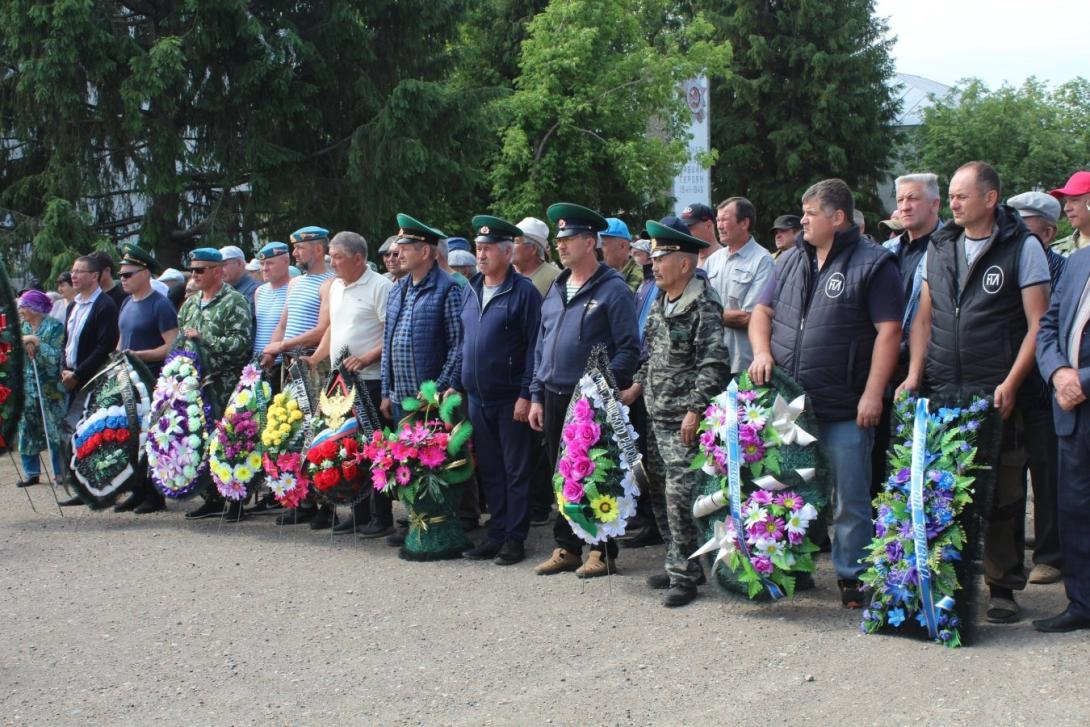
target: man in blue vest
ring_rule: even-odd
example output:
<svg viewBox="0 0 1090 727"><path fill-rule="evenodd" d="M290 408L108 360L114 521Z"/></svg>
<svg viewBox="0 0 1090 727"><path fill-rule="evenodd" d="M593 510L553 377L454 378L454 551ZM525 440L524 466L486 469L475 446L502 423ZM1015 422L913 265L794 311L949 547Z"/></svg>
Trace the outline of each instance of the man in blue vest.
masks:
<svg viewBox="0 0 1090 727"><path fill-rule="evenodd" d="M870 498L871 454L875 433L883 408L883 394L897 362L904 304L900 278L893 255L872 241L863 238L853 221L854 205L851 189L838 178L815 183L803 196L802 237L780 256L751 316L750 339L755 356L748 372L758 386L768 381L776 364L796 379L809 396L819 427L818 437L831 460L836 478L836 503L832 555L844 607L861 608L864 601L859 577L865 567L860 563L873 534Z"/></svg>
<svg viewBox="0 0 1090 727"><path fill-rule="evenodd" d="M949 185L949 201L954 220L932 235L917 311L911 334L909 374L899 389L930 391L946 397L989 396L1004 422L991 511L985 514L984 555L985 579L991 592L985 617L994 624L1018 621L1020 612L1012 593L1025 587L1024 559L1025 463L1023 408L1040 384L1033 379L1036 336L1040 319L1048 307L1050 274L1044 250L1013 208L999 203L1000 179L994 168L982 162L969 162L957 170Z"/></svg>
<svg viewBox="0 0 1090 727"><path fill-rule="evenodd" d="M441 393L449 391L461 380L462 330L461 324L462 290L451 276L442 270L438 263L438 242L447 235L405 214L400 213L396 216L399 228L396 244L400 266L406 274L393 286L388 295L381 362L381 415L396 423L402 419L401 401L417 395L423 382L433 380ZM389 497L376 491L372 525L387 525L391 522ZM387 537L388 545L400 546L405 538L402 532Z"/></svg>

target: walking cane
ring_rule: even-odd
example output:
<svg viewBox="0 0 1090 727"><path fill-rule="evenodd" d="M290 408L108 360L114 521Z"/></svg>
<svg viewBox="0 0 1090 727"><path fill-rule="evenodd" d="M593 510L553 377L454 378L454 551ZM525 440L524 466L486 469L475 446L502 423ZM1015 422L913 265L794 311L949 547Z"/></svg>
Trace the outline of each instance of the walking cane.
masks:
<svg viewBox="0 0 1090 727"><path fill-rule="evenodd" d="M48 429L48 421L35 357L31 357L31 361L39 407L42 418L42 424L46 447L49 460L48 465L53 467L54 463L53 451L50 441L50 435ZM64 516L63 510L60 506L55 489L55 482L57 475L55 470L51 479L49 476L49 468L45 465L48 463L42 463L41 469L46 473L50 488L49 488L57 504L59 513ZM66 494L71 495L66 485L65 486Z"/></svg>

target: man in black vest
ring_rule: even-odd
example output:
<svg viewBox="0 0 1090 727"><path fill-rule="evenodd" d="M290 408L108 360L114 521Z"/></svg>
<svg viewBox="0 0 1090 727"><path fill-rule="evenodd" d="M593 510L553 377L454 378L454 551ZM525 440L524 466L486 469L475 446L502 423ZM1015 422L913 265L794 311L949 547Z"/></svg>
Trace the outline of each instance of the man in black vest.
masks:
<svg viewBox="0 0 1090 727"><path fill-rule="evenodd" d="M837 178L813 185L803 196L802 235L781 256L752 313L749 334L755 357L748 371L758 386L770 379L774 363L792 375L808 394L819 424L818 437L830 457L836 476L837 502L834 514L835 535L832 552L843 604L852 609L864 605L859 576L865 568L860 562L873 535L870 486L874 428L881 417L884 390L897 363L904 303L900 278L894 256L875 243L863 238L853 221L854 203L850 188Z"/></svg>
<svg viewBox="0 0 1090 727"><path fill-rule="evenodd" d="M1050 275L1043 248L1011 207L999 204L1000 180L994 168L982 162L969 162L957 170L948 189L954 221L932 235L918 308L911 335L909 375L899 389L922 390L945 396L966 397L975 394L994 398L994 405L1004 421L992 508L985 521L984 558L986 582L991 590L986 619L996 624L1018 621L1019 610L1012 593L1025 587L1024 556L1025 483L1022 475L1027 456L1022 440L1024 434L1023 415L1019 403L1031 397L1041 384L1029 378L1034 370L1035 342L1040 319L1048 307Z"/></svg>

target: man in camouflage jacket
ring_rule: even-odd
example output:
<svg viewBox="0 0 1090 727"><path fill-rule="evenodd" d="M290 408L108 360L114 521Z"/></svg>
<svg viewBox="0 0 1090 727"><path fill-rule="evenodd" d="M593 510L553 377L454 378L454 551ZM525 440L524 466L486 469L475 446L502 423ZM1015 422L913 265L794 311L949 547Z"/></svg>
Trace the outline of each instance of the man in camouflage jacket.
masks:
<svg viewBox="0 0 1090 727"><path fill-rule="evenodd" d="M651 588L668 589L663 602L669 608L691 602L703 577L698 563L687 558L697 546L697 534L691 510L695 492L703 475L689 466L698 453L697 428L711 399L723 390L730 377L729 356L723 335L722 306L716 293L704 278L695 276L699 249L708 244L673 226L648 221L648 230L652 236L652 261L656 283L662 293L653 304L647 325L648 357L634 378L635 384L621 395L625 404L643 392L648 412L647 470L651 486L649 494L658 526L667 545L665 572L648 578Z"/></svg>
<svg viewBox="0 0 1090 727"><path fill-rule="evenodd" d="M199 341L203 372L210 382L209 392L214 418L221 417L228 401L251 354L253 329L250 307L245 297L231 286L224 283L219 251L209 248L200 248L192 253L190 268L199 291L184 302L178 313L178 327L183 336Z"/></svg>

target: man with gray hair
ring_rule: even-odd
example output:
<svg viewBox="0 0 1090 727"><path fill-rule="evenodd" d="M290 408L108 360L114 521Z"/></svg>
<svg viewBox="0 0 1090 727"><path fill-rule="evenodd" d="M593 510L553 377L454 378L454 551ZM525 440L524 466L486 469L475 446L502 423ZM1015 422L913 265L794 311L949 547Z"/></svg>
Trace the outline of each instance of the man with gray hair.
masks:
<svg viewBox="0 0 1090 727"><path fill-rule="evenodd" d="M803 243L782 253L751 316L749 334L754 356L748 372L758 386L770 380L773 366L778 365L796 379L809 396L818 424L818 435L831 461L836 477L835 534L831 551L844 607L861 608L864 600L859 576L865 568L861 563L873 534L870 487L874 430L881 418L885 390L897 362L904 302L894 256L879 245L862 237L852 220L854 205L851 189L840 179L828 179L814 185L802 196Z"/></svg>
<svg viewBox="0 0 1090 727"><path fill-rule="evenodd" d="M334 367L342 362L346 369L362 378L376 410L381 399L381 360L387 299L393 284L385 277L371 270L367 264L368 246L366 239L353 231L341 231L330 240L330 258L335 278L330 284L328 297L329 323L314 354L304 359L312 368L328 357ZM391 531L391 522L372 522L371 501L365 500L355 505L353 517L332 528L334 533L351 533L372 525L380 536Z"/></svg>
<svg viewBox="0 0 1090 727"><path fill-rule="evenodd" d="M554 263L549 261L547 256L549 233L548 225L540 219L526 216L517 226L523 234L515 239L513 262L516 270L522 275L529 278L543 298L561 271Z"/></svg>

